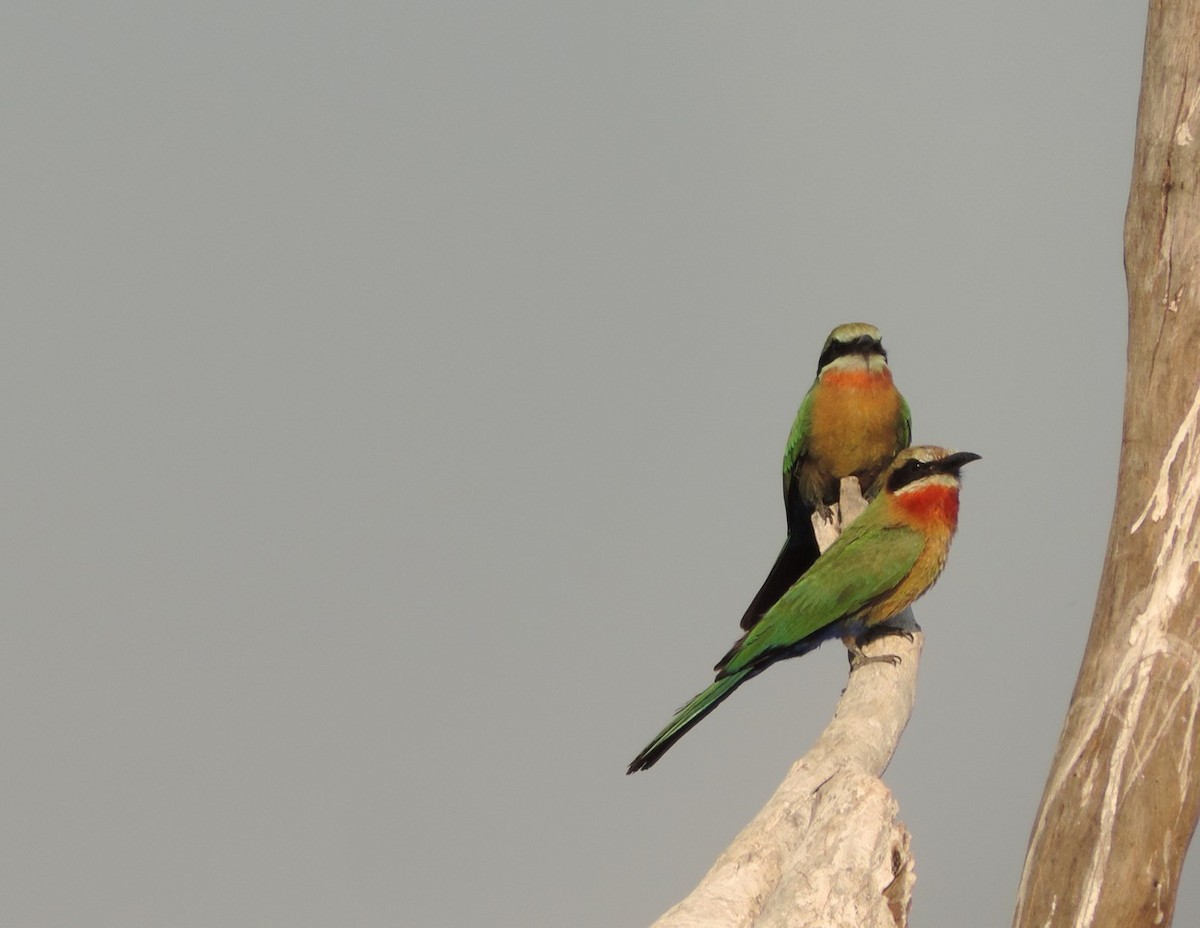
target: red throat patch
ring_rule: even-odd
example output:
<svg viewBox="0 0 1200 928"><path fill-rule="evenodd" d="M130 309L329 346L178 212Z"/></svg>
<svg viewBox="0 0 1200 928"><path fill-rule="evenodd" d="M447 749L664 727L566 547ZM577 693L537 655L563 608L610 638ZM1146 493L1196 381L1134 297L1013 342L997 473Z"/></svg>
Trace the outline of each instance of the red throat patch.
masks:
<svg viewBox="0 0 1200 928"><path fill-rule="evenodd" d="M895 501L913 522L926 531L956 531L959 506L958 492L956 488L938 484L932 484L927 486L895 494Z"/></svg>

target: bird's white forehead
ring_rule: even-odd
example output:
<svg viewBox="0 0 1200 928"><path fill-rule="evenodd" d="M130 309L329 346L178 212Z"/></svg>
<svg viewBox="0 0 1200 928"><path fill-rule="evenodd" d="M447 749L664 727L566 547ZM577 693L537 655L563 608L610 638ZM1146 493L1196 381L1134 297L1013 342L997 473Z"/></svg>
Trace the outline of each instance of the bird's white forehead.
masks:
<svg viewBox="0 0 1200 928"><path fill-rule="evenodd" d="M915 460L925 463L943 459L954 452L939 446L913 446L899 453L897 460L901 463L906 460Z"/></svg>
<svg viewBox="0 0 1200 928"><path fill-rule="evenodd" d="M835 328L829 338L834 341L847 342L862 336L868 336L878 341L881 337L880 332L876 326L866 323L846 323Z"/></svg>

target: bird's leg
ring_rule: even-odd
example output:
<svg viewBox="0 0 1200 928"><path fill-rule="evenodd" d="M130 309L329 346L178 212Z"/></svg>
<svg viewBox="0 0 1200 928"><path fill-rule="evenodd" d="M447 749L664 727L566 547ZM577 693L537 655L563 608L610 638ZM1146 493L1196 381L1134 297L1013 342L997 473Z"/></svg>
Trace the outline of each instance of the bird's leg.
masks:
<svg viewBox="0 0 1200 928"><path fill-rule="evenodd" d="M895 666L902 662L899 655L892 654L875 656L867 656L862 649L863 645L876 638L891 634L902 635L910 641L913 641L913 633L907 630L882 626L874 629L869 629L860 636L850 635L843 637L843 642L848 649L850 666L852 672L862 666L873 663L886 663Z"/></svg>

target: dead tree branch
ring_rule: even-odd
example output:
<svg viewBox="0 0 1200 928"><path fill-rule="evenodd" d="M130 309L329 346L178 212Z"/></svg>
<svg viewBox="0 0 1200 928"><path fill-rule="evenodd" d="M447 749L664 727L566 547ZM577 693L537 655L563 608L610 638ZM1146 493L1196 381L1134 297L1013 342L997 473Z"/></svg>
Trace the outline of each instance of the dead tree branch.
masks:
<svg viewBox="0 0 1200 928"><path fill-rule="evenodd" d="M1171 921L1180 871L1200 807L1196 760L1200 751L1200 511L1200 274L1200 0L1151 0L1149 12L1131 191L1125 226L1125 259L1129 300L1128 363L1118 493L1089 640L1032 835L1013 921L1016 927L1168 925Z"/></svg>
<svg viewBox="0 0 1200 928"><path fill-rule="evenodd" d="M900 665L869 664L852 673L832 720L811 750L793 766L771 799L729 846L695 890L655 922L654 928L746 928L894 928L906 926L914 876L908 831L898 818L898 804L880 778L890 760L912 710L923 637L908 609L891 623L911 629L913 641L894 635L866 643L867 654L898 654ZM856 479L843 480L842 509L848 521L864 507ZM823 551L838 533L817 517L818 537Z"/></svg>

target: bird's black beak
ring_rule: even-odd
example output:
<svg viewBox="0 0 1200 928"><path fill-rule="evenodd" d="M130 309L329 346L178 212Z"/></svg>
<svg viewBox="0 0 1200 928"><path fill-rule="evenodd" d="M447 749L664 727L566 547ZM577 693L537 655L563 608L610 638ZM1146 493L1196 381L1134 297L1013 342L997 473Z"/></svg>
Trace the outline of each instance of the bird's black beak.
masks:
<svg viewBox="0 0 1200 928"><path fill-rule="evenodd" d="M964 465L973 461L981 459L981 455L971 452L957 452L947 456L938 462L938 469L947 472L957 473Z"/></svg>

